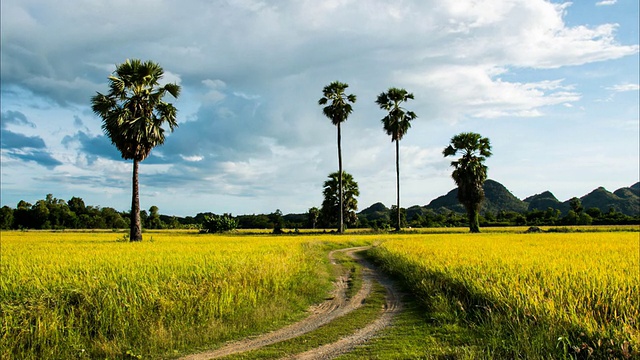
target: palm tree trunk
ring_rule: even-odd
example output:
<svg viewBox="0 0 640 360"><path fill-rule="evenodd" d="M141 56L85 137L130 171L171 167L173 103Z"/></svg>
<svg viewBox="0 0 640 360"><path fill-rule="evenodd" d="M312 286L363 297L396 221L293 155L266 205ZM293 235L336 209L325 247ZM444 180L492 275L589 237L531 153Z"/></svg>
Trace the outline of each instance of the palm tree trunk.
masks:
<svg viewBox="0 0 640 360"><path fill-rule="evenodd" d="M134 159L133 161L132 198L130 229L130 241L142 241L141 225L140 212L139 195L138 174L138 160Z"/></svg>
<svg viewBox="0 0 640 360"><path fill-rule="evenodd" d="M342 167L341 144L341 129L340 124L338 121L337 128L338 155L339 167L339 223L338 232L343 234L344 230L344 218L343 195L343 174Z"/></svg>
<svg viewBox="0 0 640 360"><path fill-rule="evenodd" d="M467 208L468 218L470 230L471 233L480 233L479 220L479 212L478 208L479 207L474 204Z"/></svg>
<svg viewBox="0 0 640 360"><path fill-rule="evenodd" d="M397 197L397 216L396 231L400 231L401 229L401 221L400 200L400 180L399 159L399 140L396 140L396 163Z"/></svg>

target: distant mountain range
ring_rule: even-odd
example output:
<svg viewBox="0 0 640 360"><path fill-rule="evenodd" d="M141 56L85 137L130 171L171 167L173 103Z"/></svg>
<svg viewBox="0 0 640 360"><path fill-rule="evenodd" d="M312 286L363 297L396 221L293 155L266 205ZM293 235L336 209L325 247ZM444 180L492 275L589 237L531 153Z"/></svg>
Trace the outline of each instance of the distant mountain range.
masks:
<svg viewBox="0 0 640 360"><path fill-rule="evenodd" d="M481 208L481 214L490 212L495 214L499 211L511 211L521 213L534 210L558 209L565 215L570 209L570 200L561 203L549 190L520 200L515 196L504 186L498 182L490 179L484 182L485 198ZM621 188L612 193L602 187L596 189L580 198L584 209L598 208L603 212L607 212L612 208L626 215L633 216L640 214L640 182L629 187ZM440 213L450 211L465 213L465 208L457 201L457 187L446 194L433 200L427 205L423 206L415 205L407 208L407 219L411 219L414 214L430 210ZM358 213L365 216L369 221L383 218L390 210L382 203L376 203Z"/></svg>

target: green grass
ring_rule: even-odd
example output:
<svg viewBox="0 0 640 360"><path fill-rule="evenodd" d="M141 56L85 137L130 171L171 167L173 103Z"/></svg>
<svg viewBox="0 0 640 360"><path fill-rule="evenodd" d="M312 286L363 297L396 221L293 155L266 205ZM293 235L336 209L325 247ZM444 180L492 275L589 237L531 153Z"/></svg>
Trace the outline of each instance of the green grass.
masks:
<svg viewBox="0 0 640 360"><path fill-rule="evenodd" d="M482 349L477 345L477 339L480 335L472 329L460 324L453 319L444 319L446 312L426 311L423 305L415 301L410 297L405 297L405 306L402 312L396 316L392 325L378 336L347 354L341 355L338 359L440 359L478 359L483 357ZM434 319L434 315L440 319Z"/></svg>

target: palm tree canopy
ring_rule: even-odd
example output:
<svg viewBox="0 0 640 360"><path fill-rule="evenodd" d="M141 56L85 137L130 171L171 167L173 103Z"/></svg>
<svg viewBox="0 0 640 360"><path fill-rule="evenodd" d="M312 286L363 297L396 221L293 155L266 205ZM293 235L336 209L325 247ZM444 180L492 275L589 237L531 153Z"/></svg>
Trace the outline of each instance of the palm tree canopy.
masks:
<svg viewBox="0 0 640 360"><path fill-rule="evenodd" d="M343 195L344 205L345 210L357 210L357 201L356 197L360 195L357 182L353 179L352 175L343 171L342 177L344 194ZM323 193L325 200L329 200L332 206L338 207L339 193L339 178L338 180L339 172L334 172L329 175L329 179L325 181L324 186Z"/></svg>
<svg viewBox="0 0 640 360"><path fill-rule="evenodd" d="M451 166L455 168L451 176L459 187L458 196L461 202L465 203L478 203L484 198L484 192L482 186L487 177L487 168L484 164L485 159L492 155L491 150L491 146L488 138L484 138L479 134L470 132L459 134L453 137L449 146L443 150L443 156L454 156L459 152L463 155L458 159L451 162Z"/></svg>
<svg viewBox="0 0 640 360"><path fill-rule="evenodd" d="M414 98L413 94L408 92L404 89L395 88L391 87L387 92L380 93L376 101L380 108L389 112L382 120L383 126L386 133L391 136L392 142L401 140L411 126L410 121L414 120L418 116L413 112L407 110L400 106L402 103Z"/></svg>
<svg viewBox="0 0 640 360"><path fill-rule="evenodd" d="M151 61L143 62L137 59L132 59L120 64L109 79L109 85L110 91L106 95L98 92L91 100L93 112L103 119L102 129L121 153L123 158L141 161L147 157L153 147L164 143L165 137L163 126L166 122L172 132L178 125L176 119L177 110L173 105L162 100L167 93L176 98L180 95L180 85L171 83L160 86L159 82L164 74L162 67Z"/></svg>
<svg viewBox="0 0 640 360"><path fill-rule="evenodd" d="M321 211L329 222L337 221L340 207L339 172L333 172L328 176L328 180L324 182L323 194L324 198ZM354 224L357 219L356 212L358 204L356 197L360 195L358 185L352 175L343 171L342 173L343 203L343 208L347 223Z"/></svg>
<svg viewBox="0 0 640 360"><path fill-rule="evenodd" d="M466 133L461 133L453 137L449 146L443 150L443 154L445 157L450 156L455 156L459 151L463 155L457 160L451 162L451 166L457 169L462 168L466 168L469 164L478 163L483 163L486 159L492 155L490 142L488 138L483 138L480 134L470 132Z"/></svg>
<svg viewBox="0 0 640 360"><path fill-rule="evenodd" d="M318 102L319 105L328 105L323 108L323 114L332 121L335 126L346 120L353 110L351 104L356 102L356 96L353 94L346 95L345 90L349 85L338 81L334 81L323 88L323 97Z"/></svg>

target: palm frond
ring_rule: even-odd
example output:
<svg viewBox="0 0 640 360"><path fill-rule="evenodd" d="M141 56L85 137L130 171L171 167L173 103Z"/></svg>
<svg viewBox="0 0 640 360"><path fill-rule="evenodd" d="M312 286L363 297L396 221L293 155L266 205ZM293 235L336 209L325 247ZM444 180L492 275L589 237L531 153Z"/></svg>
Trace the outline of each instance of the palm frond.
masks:
<svg viewBox="0 0 640 360"><path fill-rule="evenodd" d="M318 105L328 105L323 108L323 114L332 121L333 124L336 125L347 120L348 116L352 113L353 109L351 103L356 103L356 95L352 94L346 95L344 91L348 88L348 84L337 81L336 80L323 88L323 97L318 100Z"/></svg>
<svg viewBox="0 0 640 360"><path fill-rule="evenodd" d="M411 126L410 122L418 117L413 111L408 111L402 107L400 105L410 99L414 99L413 94L407 92L406 90L392 87L386 92L380 93L377 98L376 103L382 109L388 111L388 113L381 121L385 132L392 137L392 142L401 140Z"/></svg>
<svg viewBox="0 0 640 360"><path fill-rule="evenodd" d="M124 159L134 159L141 161L148 156L152 148L164 142L165 123L172 132L178 125L176 119L177 110L174 106L162 101L164 95L168 93L177 98L180 93L180 86L176 84L167 84L159 87L159 80L163 77L164 71L159 65L151 61L142 62L136 58L120 64L109 78L109 95L98 94L91 98L93 112L103 119L102 129L121 153Z"/></svg>

